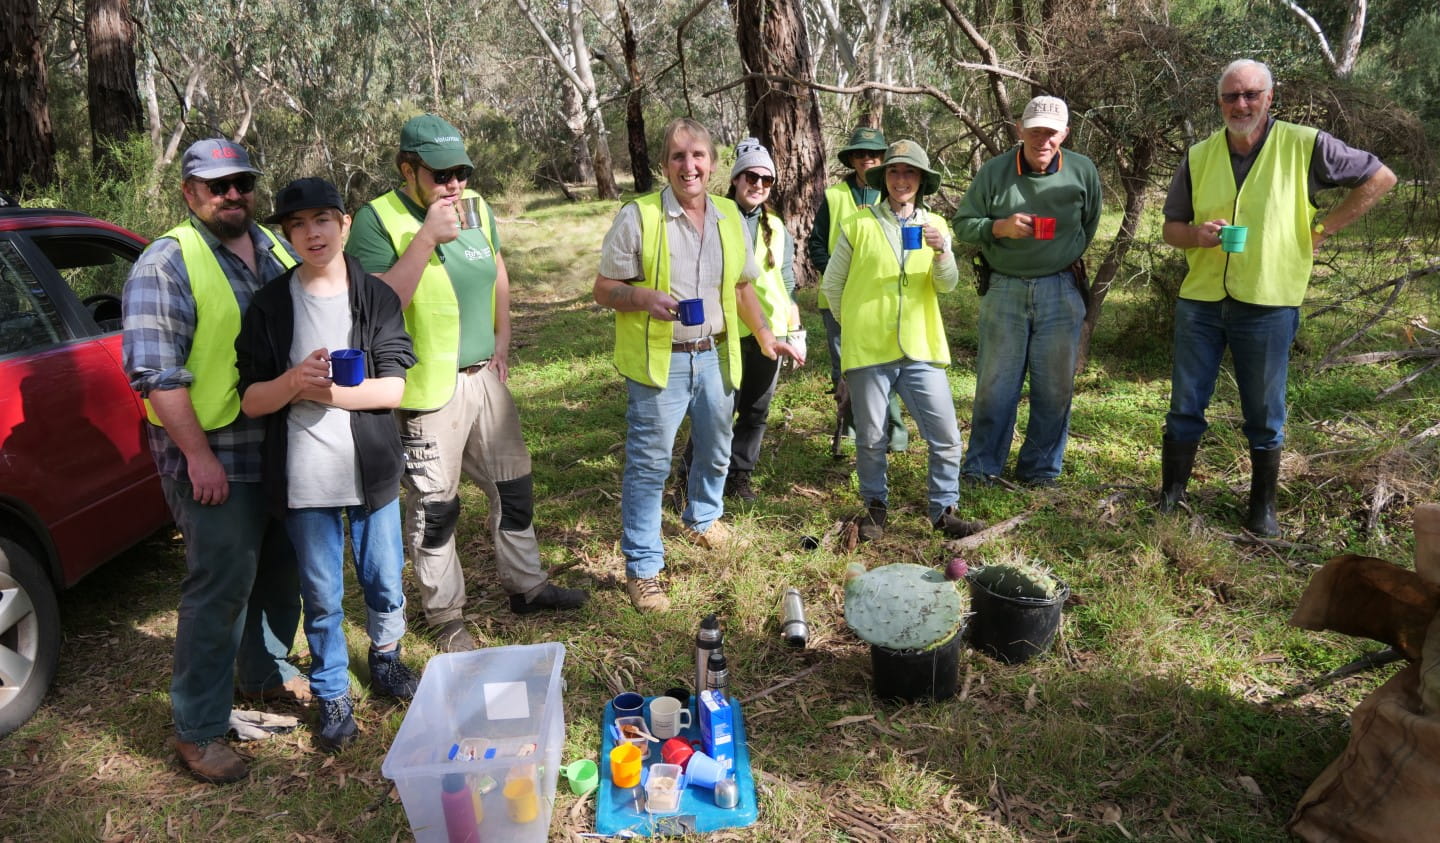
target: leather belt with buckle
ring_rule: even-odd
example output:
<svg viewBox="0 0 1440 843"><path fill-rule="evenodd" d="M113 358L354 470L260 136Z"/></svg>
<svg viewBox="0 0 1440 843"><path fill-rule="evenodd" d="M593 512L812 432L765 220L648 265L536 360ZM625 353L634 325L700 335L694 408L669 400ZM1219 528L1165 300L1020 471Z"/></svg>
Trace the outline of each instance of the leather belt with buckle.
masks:
<svg viewBox="0 0 1440 843"><path fill-rule="evenodd" d="M708 336L692 340L682 341L677 341L672 343L672 353L687 353L704 352L715 348L718 337Z"/></svg>
<svg viewBox="0 0 1440 843"><path fill-rule="evenodd" d="M461 374L471 375L479 373L488 366L489 360L484 360L470 366L460 368L459 370Z"/></svg>

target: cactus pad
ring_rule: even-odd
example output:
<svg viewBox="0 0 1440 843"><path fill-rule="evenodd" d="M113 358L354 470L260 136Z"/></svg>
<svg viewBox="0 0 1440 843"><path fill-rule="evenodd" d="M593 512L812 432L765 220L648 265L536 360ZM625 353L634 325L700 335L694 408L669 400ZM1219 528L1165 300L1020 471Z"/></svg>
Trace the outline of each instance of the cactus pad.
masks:
<svg viewBox="0 0 1440 843"><path fill-rule="evenodd" d="M959 629L963 615L962 596L953 583L946 580L942 572L916 564L898 563L878 567L848 580L845 585L845 615L847 623L860 638L868 643L896 650L925 650L944 643Z"/></svg>

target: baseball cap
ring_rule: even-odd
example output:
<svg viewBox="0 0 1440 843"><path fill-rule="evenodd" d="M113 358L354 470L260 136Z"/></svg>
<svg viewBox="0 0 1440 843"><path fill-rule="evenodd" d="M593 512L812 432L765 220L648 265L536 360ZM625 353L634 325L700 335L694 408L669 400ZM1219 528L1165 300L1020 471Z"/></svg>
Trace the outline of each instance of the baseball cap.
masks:
<svg viewBox="0 0 1440 843"><path fill-rule="evenodd" d="M1061 131L1068 127L1068 108L1063 100L1050 96L1039 96L1032 99L1026 106L1022 114L1021 125L1023 129L1043 127Z"/></svg>
<svg viewBox="0 0 1440 843"><path fill-rule="evenodd" d="M198 141L190 145L185 152L182 159L182 179L213 179L237 173L250 173L258 175L262 172L252 166L247 151L239 145L224 139L212 138Z"/></svg>
<svg viewBox="0 0 1440 843"><path fill-rule="evenodd" d="M337 188L325 179L312 177L298 179L289 183L276 194L274 213L265 219L266 223L273 224L278 223L291 214L299 211L320 208L334 208L344 213L343 200Z"/></svg>
<svg viewBox="0 0 1440 843"><path fill-rule="evenodd" d="M459 166L474 166L467 153L459 131L450 123L434 115L424 114L408 120L402 128L400 139L400 150L418 154L425 165L435 170L445 170Z"/></svg>

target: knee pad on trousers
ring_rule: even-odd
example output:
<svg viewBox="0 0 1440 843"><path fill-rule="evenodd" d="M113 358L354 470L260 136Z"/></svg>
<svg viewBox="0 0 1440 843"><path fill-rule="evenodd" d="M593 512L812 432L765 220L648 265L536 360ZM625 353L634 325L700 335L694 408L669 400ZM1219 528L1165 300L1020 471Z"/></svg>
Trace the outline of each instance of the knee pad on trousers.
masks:
<svg viewBox="0 0 1440 843"><path fill-rule="evenodd" d="M512 532L528 529L533 522L533 482L532 475L527 475L521 478L497 483L501 510L500 529Z"/></svg>
<svg viewBox="0 0 1440 843"><path fill-rule="evenodd" d="M428 502L422 505L424 517L424 529L421 547L425 549L433 549L441 547L448 543L453 536L460 512L459 496L447 501Z"/></svg>

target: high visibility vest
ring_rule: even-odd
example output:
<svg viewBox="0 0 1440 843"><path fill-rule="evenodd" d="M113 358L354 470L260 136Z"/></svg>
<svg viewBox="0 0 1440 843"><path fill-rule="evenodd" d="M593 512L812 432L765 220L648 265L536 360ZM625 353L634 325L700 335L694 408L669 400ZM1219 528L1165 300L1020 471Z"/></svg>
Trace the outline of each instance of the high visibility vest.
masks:
<svg viewBox="0 0 1440 843"><path fill-rule="evenodd" d="M860 210L847 179L842 181L826 189L824 195L829 215L829 227L827 243L827 251L832 255L837 244L842 222ZM817 309L829 309L828 299L822 291L817 294Z"/></svg>
<svg viewBox="0 0 1440 843"><path fill-rule="evenodd" d="M842 329L841 364L843 371L906 359L948 366L951 359L931 271L935 252L928 245L907 252L903 273L895 251L871 205L856 212L843 223L844 231L853 249L842 301L841 322ZM950 228L941 216L928 214L925 221L950 237Z"/></svg>
<svg viewBox="0 0 1440 843"><path fill-rule="evenodd" d="M775 336L780 339L788 336L792 300L785 286L782 270L785 237L789 234L777 214L767 213L756 230L753 248L757 264L761 267L761 275L753 284L762 307L763 312ZM739 324L740 337L752 335L750 330L743 322ZM762 226L770 229L770 246L766 248ZM773 266L766 268L767 257L773 261Z"/></svg>
<svg viewBox="0 0 1440 843"><path fill-rule="evenodd" d="M1318 129L1276 120L1242 186L1236 187L1225 130L1218 131L1188 151L1194 223L1221 218L1249 228L1243 253L1226 253L1220 247L1186 249L1189 269L1178 296L1196 301L1218 301L1228 297L1247 303L1271 306L1297 306L1303 303L1314 260L1311 227L1315 214L1308 192L1308 176Z"/></svg>
<svg viewBox="0 0 1440 843"><path fill-rule="evenodd" d="M195 332L184 367L194 375L194 381L188 388L190 400L201 428L209 432L230 424L239 414L241 403L238 387L239 377L235 344L241 325L241 311L234 291L214 253L190 220L160 235L177 241L189 280L196 311ZM286 269L297 263L274 233L262 227L261 231L270 242L270 251ZM145 402L147 417L152 424L164 426L147 398Z"/></svg>
<svg viewBox="0 0 1440 843"><path fill-rule="evenodd" d="M654 319L645 311L617 312L614 362L621 374L645 385L664 388L668 382L674 327L674 322ZM732 390L739 385L742 366L736 327L739 322L735 290L745 262L745 238L747 234L738 206L731 200L711 195L709 199L720 213L719 230L723 260L720 297L727 333L721 344L720 363L725 384ZM634 284L670 293L670 266L666 219L659 191L634 200L640 218L642 234L642 278Z"/></svg>
<svg viewBox="0 0 1440 843"><path fill-rule="evenodd" d="M411 410L432 410L445 405L452 397L457 379L461 332L459 303L451 280L437 249L431 254L404 314L405 326L413 341L417 362L408 372L400 407ZM388 235L397 256L404 254L423 224L404 203L398 191L390 191L369 203ZM485 201L474 191L465 189L461 197L478 199L481 231L495 254L491 215Z"/></svg>

